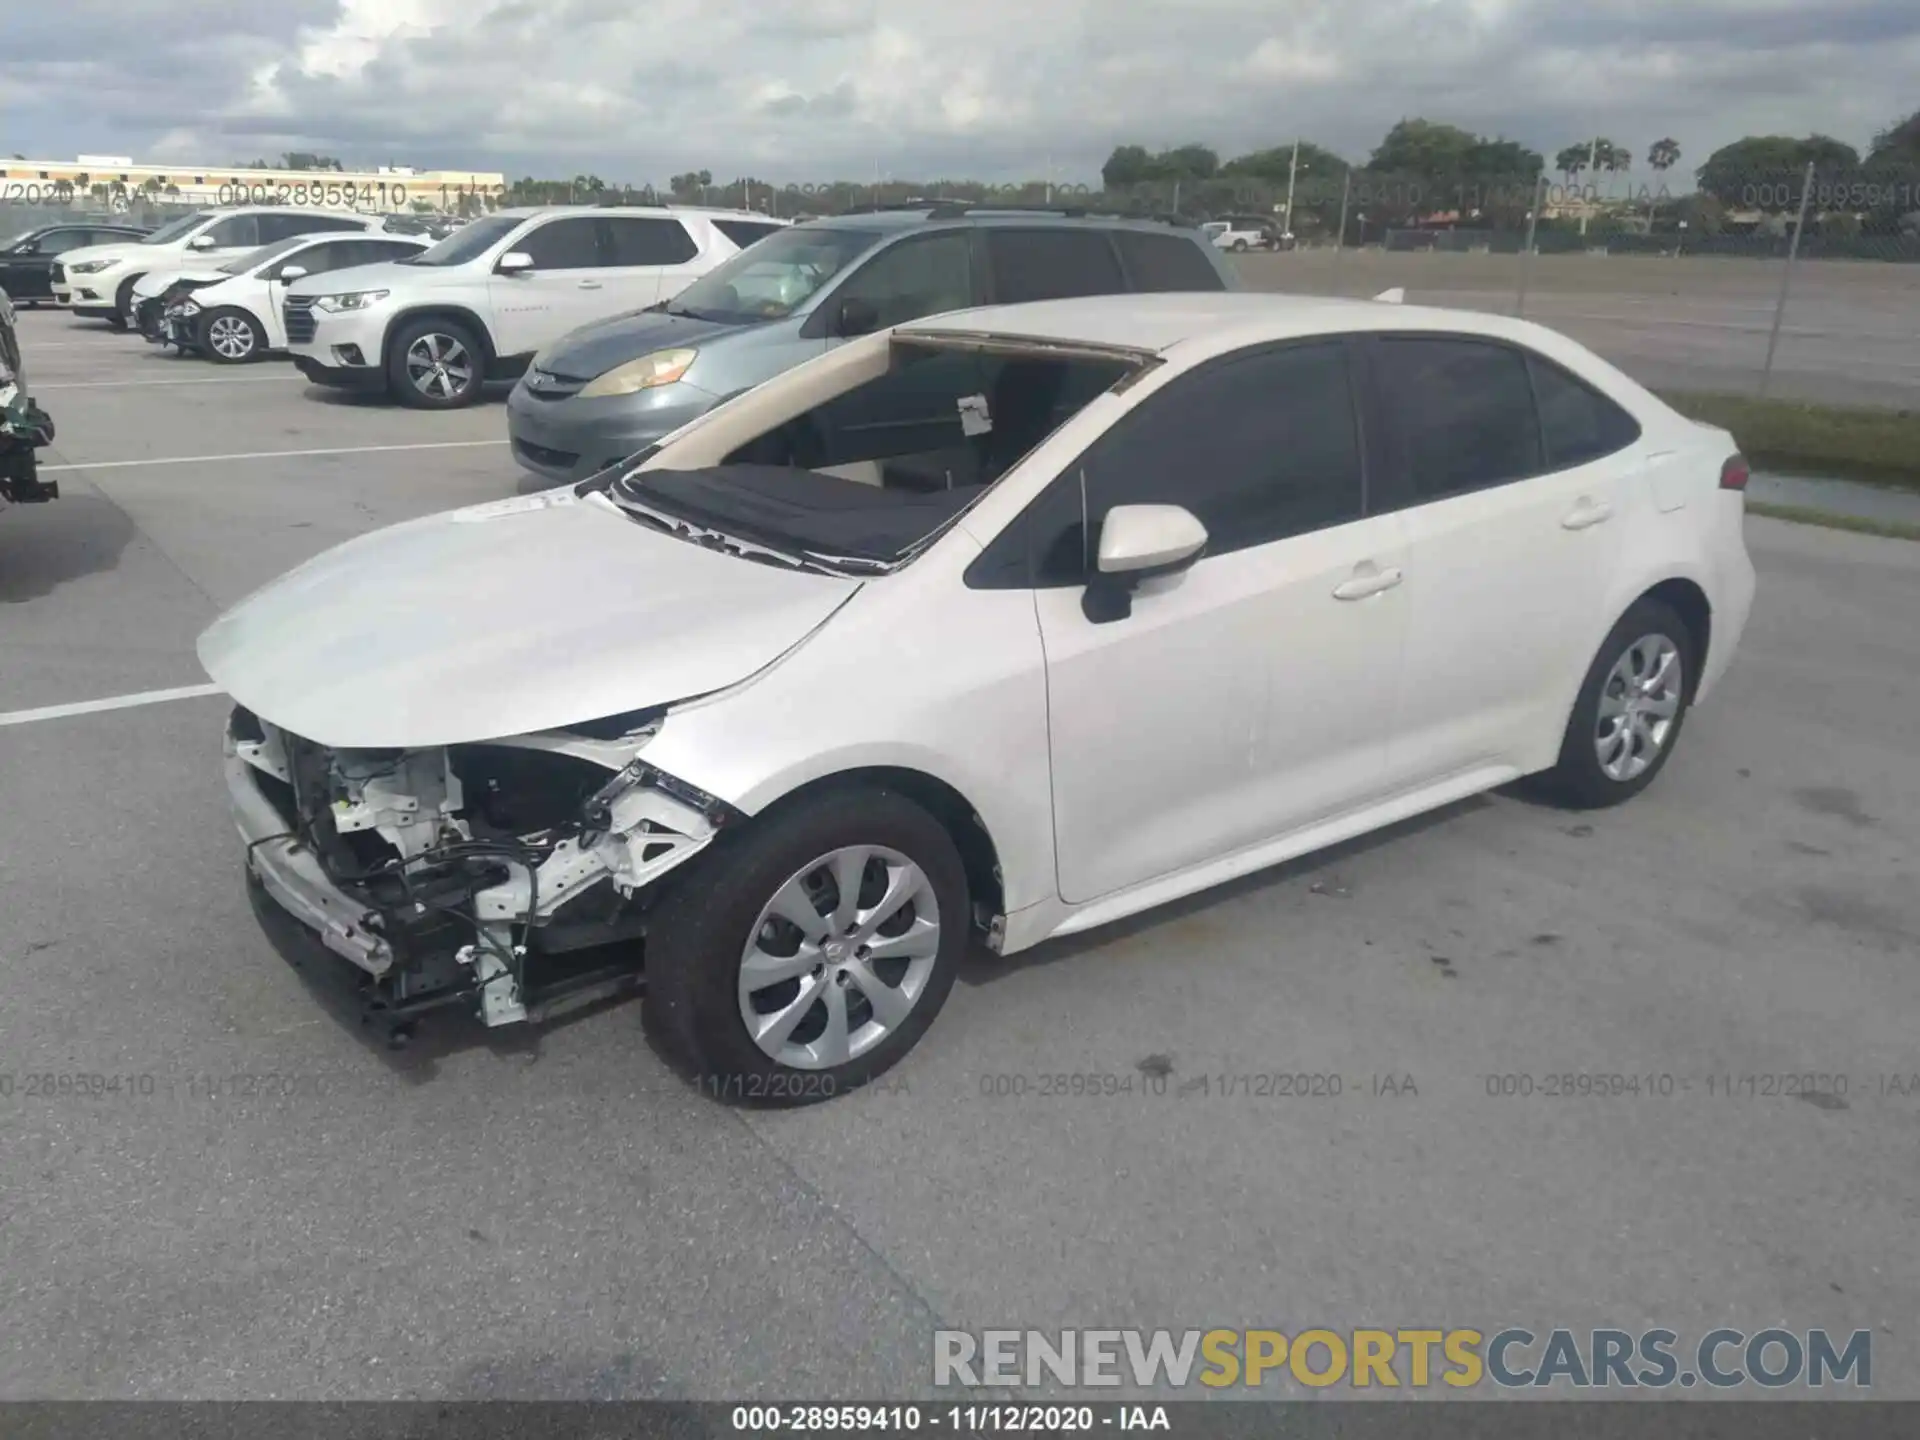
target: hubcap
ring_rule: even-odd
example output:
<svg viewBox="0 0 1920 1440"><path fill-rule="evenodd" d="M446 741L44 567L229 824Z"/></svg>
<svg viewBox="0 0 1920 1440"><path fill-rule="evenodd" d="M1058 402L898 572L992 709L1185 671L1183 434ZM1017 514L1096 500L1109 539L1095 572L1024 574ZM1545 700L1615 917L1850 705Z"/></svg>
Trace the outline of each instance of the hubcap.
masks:
<svg viewBox="0 0 1920 1440"><path fill-rule="evenodd" d="M223 316L214 320L209 328L209 344L223 357L234 359L242 358L253 349L253 337L251 329L246 323L234 316Z"/></svg>
<svg viewBox="0 0 1920 1440"><path fill-rule="evenodd" d="M1684 678L1679 650L1669 637L1650 633L1627 646L1611 669L1600 693L1595 736L1596 753L1603 773L1616 782L1631 781L1645 772L1657 759L1670 738L1680 710Z"/></svg>
<svg viewBox="0 0 1920 1440"><path fill-rule="evenodd" d="M451 398L465 390L473 375L471 360L466 348L455 338L442 334L428 334L418 338L408 347L405 364L410 380L421 393L434 398Z"/></svg>
<svg viewBox="0 0 1920 1440"><path fill-rule="evenodd" d="M807 863L778 888L757 918L740 961L738 992L741 1017L758 1048L782 1065L807 1070L831 1068L859 1057L899 1029L925 993L940 945L940 918L934 888L922 869L903 854L879 846L842 847Z"/></svg>

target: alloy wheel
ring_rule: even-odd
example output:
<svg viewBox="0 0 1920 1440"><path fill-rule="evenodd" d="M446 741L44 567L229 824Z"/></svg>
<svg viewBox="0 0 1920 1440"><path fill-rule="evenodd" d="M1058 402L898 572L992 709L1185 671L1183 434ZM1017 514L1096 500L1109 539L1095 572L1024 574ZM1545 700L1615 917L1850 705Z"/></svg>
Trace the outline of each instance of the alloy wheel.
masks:
<svg viewBox="0 0 1920 1440"><path fill-rule="evenodd" d="M1636 779L1656 762L1673 732L1682 704L1684 679L1681 652L1666 634L1646 634L1629 644L1616 660L1600 689L1594 741L1600 769L1612 781L1623 783Z"/></svg>
<svg viewBox="0 0 1920 1440"><path fill-rule="evenodd" d="M822 855L795 871L769 898L751 930L739 964L739 1013L757 1047L779 1064L803 1071L837 1067L871 1050L904 1024L926 991L941 944L941 918L933 884L921 867L902 853L878 846L849 846Z"/></svg>
<svg viewBox="0 0 1920 1440"><path fill-rule="evenodd" d="M409 345L405 357L405 368L410 381L423 395L442 400L454 398L469 386L473 373L472 360L465 346L452 336L439 333L429 333L420 336Z"/></svg>
<svg viewBox="0 0 1920 1440"><path fill-rule="evenodd" d="M253 328L239 316L217 316L210 324L208 330L208 345L226 360L239 360L246 358L254 348Z"/></svg>

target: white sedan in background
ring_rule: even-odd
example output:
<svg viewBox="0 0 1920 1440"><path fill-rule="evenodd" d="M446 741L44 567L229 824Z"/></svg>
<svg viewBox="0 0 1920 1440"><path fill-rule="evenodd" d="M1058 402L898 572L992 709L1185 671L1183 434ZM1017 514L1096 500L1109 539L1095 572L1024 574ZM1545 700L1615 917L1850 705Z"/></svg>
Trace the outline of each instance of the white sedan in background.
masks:
<svg viewBox="0 0 1920 1440"><path fill-rule="evenodd" d="M952 312L852 341L714 409L641 454L572 488L412 521L350 541L253 594L200 638L204 668L233 697L226 775L257 906L270 925L298 922L389 1024L454 1004L495 1025L523 1021L644 965L643 1024L662 1050L723 1099L792 1104L845 1092L895 1065L934 1021L974 934L1002 955L1103 924L1539 772L1574 806L1616 805L1647 787L1673 755L1687 713L1728 670L1756 583L1743 535L1746 468L1728 433L1692 422L1578 344L1536 325L1486 314L1273 295L1161 293Z"/></svg>
<svg viewBox="0 0 1920 1440"><path fill-rule="evenodd" d="M323 234L297 236L255 250L220 265L188 266L147 275L133 289L133 318L148 340L172 345L222 364L244 363L288 347L283 308L288 285L299 279L412 256L430 247L429 239L371 232L365 235Z"/></svg>

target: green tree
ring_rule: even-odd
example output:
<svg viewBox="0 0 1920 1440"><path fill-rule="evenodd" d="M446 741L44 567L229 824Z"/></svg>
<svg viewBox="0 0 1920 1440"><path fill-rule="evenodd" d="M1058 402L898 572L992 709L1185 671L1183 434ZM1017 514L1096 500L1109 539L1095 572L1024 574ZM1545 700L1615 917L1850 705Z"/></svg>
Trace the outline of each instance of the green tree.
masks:
<svg viewBox="0 0 1920 1440"><path fill-rule="evenodd" d="M295 171L344 171L344 166L337 158L308 152L285 152L281 157L281 163L278 168Z"/></svg>
<svg viewBox="0 0 1920 1440"><path fill-rule="evenodd" d="M1648 165L1657 172L1663 174L1677 164L1681 156L1681 146L1677 140L1670 137L1656 141L1650 148L1647 157Z"/></svg>
<svg viewBox="0 0 1920 1440"><path fill-rule="evenodd" d="M1481 142L1473 133L1459 127L1418 118L1402 120L1393 126L1372 154L1365 168L1379 174L1414 176L1433 181L1465 174L1467 159Z"/></svg>
<svg viewBox="0 0 1920 1440"><path fill-rule="evenodd" d="M1697 171L1698 186L1732 208L1790 208L1797 205L1798 183L1810 162L1822 178L1835 179L1855 173L1861 164L1857 150L1831 137L1817 134L1800 139L1784 136L1749 136L1717 149Z"/></svg>
<svg viewBox="0 0 1920 1440"><path fill-rule="evenodd" d="M1137 145L1123 145L1115 148L1101 170L1104 187L1110 191L1143 183L1152 178L1153 158L1144 146Z"/></svg>
<svg viewBox="0 0 1920 1440"><path fill-rule="evenodd" d="M1257 151L1231 159L1218 168L1221 177L1260 179L1281 187L1287 184L1294 157L1294 145L1290 143ZM1322 177L1341 174L1350 167L1347 161L1332 151L1312 142L1302 140L1298 147L1298 164L1300 172Z"/></svg>
<svg viewBox="0 0 1920 1440"><path fill-rule="evenodd" d="M1880 132L1875 136L1868 157L1868 163L1908 166L1920 165L1920 110Z"/></svg>

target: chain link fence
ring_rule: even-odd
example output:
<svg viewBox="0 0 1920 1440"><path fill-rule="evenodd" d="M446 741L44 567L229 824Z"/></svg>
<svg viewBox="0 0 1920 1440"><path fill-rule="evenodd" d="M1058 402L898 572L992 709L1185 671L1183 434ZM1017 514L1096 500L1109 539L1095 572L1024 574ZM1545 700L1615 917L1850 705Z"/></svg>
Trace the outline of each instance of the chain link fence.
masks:
<svg viewBox="0 0 1920 1440"><path fill-rule="evenodd" d="M1696 185L1668 172L1409 176L1364 170L1165 180L1106 189L1082 184L891 180L774 186L741 181L672 194L645 187L535 196L506 191L430 197L433 208L464 215L539 200L699 204L749 209L791 220L922 202L1065 207L1196 224L1228 220L1227 241L1249 286L1266 290L1363 296L1403 287L1409 302L1491 310L1535 319L1576 337L1647 383L1666 391L1786 399L1845 406L1920 408L1920 167L1868 167L1832 174L1811 166L1797 172L1699 173ZM158 225L194 207L156 194L69 197L61 204L0 203L0 238L58 220L88 217Z"/></svg>

